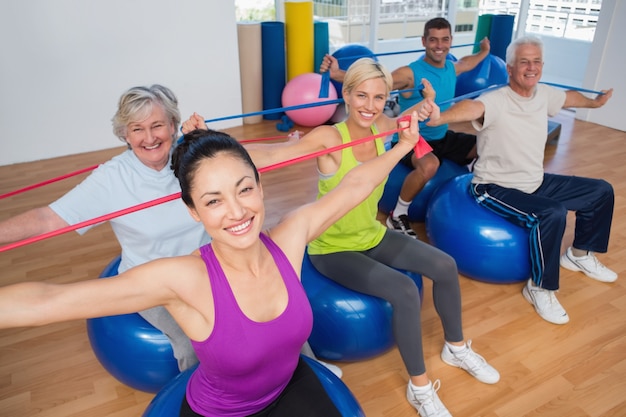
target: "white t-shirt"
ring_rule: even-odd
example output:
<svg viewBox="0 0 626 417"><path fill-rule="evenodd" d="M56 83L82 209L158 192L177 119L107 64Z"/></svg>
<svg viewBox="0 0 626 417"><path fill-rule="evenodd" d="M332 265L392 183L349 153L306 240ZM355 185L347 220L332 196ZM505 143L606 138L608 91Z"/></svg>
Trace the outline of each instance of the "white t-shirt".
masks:
<svg viewBox="0 0 626 417"><path fill-rule="evenodd" d="M566 96L564 91L539 83L532 97L523 97L514 92L509 86L484 94L476 99L482 102L485 108L483 124L476 120L471 123L478 130L477 139L477 148L478 158L473 169L474 174L472 182L482 184L493 183L503 187L517 189L527 193L532 193L542 184L544 172L543 166L548 127L548 118L557 114L563 107Z"/></svg>
<svg viewBox="0 0 626 417"><path fill-rule="evenodd" d="M57 214L71 225L179 192L180 186L169 164L159 172L144 165L130 149L97 167L91 175L69 192L48 206ZM201 223L196 222L190 215L183 201L180 198L110 220L114 232L121 246L122 256L119 272L155 259L189 254L210 240ZM77 230L81 235L94 226L92 226Z"/></svg>

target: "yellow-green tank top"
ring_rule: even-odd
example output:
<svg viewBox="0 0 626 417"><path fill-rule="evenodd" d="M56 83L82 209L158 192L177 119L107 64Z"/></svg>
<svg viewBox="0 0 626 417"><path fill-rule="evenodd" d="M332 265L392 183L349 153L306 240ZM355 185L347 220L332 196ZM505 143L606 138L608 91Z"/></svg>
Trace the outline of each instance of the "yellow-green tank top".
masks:
<svg viewBox="0 0 626 417"><path fill-rule="evenodd" d="M330 227L315 240L308 244L308 254L317 255L346 251L361 251L371 249L380 243L386 231L386 227L381 224L376 218L378 210L378 203L383 193L386 179L373 191L367 199L354 208ZM361 163L353 156L352 147L346 147L342 151L340 167L335 174L328 178L320 178L318 182L318 199L337 186L343 177L352 169ZM345 121L335 125L341 135L342 143L349 143L351 139ZM378 137L375 141L378 156L385 152L383 140ZM378 134L376 127L372 125L371 129L373 134Z"/></svg>

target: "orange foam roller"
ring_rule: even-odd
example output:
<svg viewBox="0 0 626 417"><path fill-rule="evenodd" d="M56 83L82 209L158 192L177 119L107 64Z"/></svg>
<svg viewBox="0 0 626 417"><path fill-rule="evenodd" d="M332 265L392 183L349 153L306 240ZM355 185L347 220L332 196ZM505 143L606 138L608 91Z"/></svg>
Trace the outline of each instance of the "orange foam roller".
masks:
<svg viewBox="0 0 626 417"><path fill-rule="evenodd" d="M242 101L242 109L244 114L259 112L263 109L262 94L262 66L261 27L260 23L240 23L237 25L238 37L238 42L240 65L240 74ZM244 124L254 124L262 121L262 115L243 117Z"/></svg>

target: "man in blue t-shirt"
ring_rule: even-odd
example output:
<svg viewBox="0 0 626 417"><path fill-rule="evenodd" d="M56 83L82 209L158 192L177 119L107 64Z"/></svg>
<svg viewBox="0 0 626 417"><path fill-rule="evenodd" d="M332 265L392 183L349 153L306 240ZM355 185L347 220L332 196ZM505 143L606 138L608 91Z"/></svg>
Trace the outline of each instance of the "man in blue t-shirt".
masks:
<svg viewBox="0 0 626 417"><path fill-rule="evenodd" d="M454 98L457 75L473 69L490 53L490 41L485 37L480 43L480 51L475 54L466 56L455 62L447 59L452 43L452 32L450 23L446 19L437 17L426 22L422 42L426 53L415 61L392 72L394 90L410 90L399 95L399 102L401 111L415 104L423 99L420 91L414 90L424 77L431 83L436 94L436 103L443 103ZM443 157L462 165L467 165L476 158L476 136L450 131L447 124L435 127L420 126L420 133L434 150L418 159L412 151L403 158L402 162L413 170L405 178L395 209L389 215L386 222L389 228L416 238L416 234L410 227L408 216L408 208L414 198L423 188L427 181L435 175ZM320 72L330 71L331 78L342 83L345 71L341 70L336 59L330 55L326 55L320 67ZM450 105L441 105L441 111L445 110Z"/></svg>

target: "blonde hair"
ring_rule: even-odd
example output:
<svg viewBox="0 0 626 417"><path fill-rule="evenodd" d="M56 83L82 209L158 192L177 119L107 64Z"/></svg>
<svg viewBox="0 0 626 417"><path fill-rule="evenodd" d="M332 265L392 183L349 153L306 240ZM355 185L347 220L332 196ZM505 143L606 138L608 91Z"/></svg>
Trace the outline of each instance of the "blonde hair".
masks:
<svg viewBox="0 0 626 417"><path fill-rule="evenodd" d="M381 64L373 59L365 57L357 60L352 64L350 66L345 74L342 88L343 92L349 94L352 90L365 81L372 79L379 78L383 79L387 87L387 93L388 95L393 86L393 81L391 73Z"/></svg>

